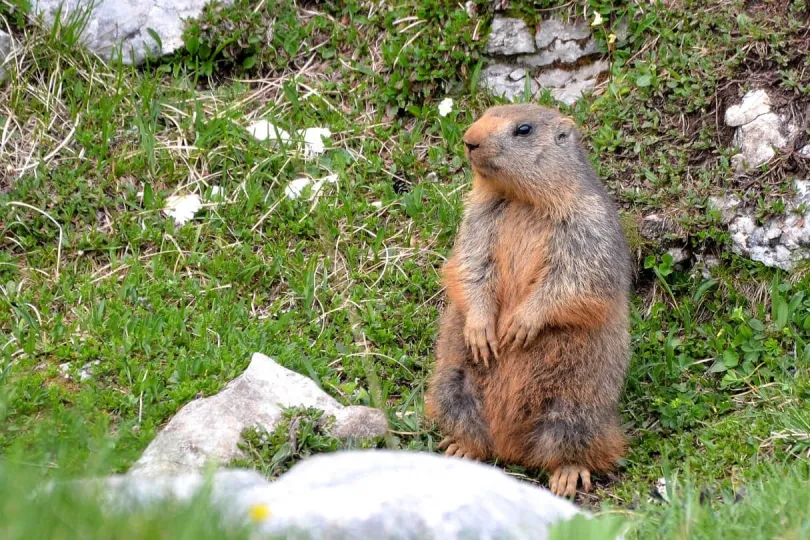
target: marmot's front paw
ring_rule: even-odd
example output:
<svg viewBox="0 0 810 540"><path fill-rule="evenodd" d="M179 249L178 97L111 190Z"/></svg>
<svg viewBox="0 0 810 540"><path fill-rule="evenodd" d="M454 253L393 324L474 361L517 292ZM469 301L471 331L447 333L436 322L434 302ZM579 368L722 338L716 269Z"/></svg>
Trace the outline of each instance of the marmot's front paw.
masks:
<svg viewBox="0 0 810 540"><path fill-rule="evenodd" d="M513 350L522 347L528 347L537 337L541 329L538 318L528 316L522 311L517 311L509 316L503 328L502 334L499 338L501 346L506 350Z"/></svg>
<svg viewBox="0 0 810 540"><path fill-rule="evenodd" d="M482 318L472 317L468 317L464 330L464 338L467 345L472 351L475 364L482 360L485 366L489 367L490 354L498 359L498 342L496 334L496 328L494 320L487 320Z"/></svg>

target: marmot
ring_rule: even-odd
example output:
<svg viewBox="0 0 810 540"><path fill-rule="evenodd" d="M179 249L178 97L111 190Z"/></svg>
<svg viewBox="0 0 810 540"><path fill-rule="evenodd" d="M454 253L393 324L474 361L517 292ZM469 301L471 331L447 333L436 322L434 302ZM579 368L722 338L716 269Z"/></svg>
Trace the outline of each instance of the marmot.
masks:
<svg viewBox="0 0 810 540"><path fill-rule="evenodd" d="M481 460L491 459L549 471L551 492L568 497L574 496L580 476L585 492L590 490L590 473L610 469L626 450L618 415L618 405L630 357L629 306L631 259L615 205L598 178L582 147L574 121L548 108L530 104L495 106L469 127L463 139L473 171L473 183L453 250L442 271L448 302L441 317L434 370L426 394L426 411L446 436L437 448L447 454Z"/></svg>

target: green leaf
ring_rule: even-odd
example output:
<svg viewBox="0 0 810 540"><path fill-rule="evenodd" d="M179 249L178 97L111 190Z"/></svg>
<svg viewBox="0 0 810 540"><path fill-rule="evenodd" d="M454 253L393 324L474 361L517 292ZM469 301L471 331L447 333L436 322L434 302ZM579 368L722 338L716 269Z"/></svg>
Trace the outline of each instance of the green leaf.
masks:
<svg viewBox="0 0 810 540"><path fill-rule="evenodd" d="M789 314L789 310L788 306L784 301L780 299L776 311L776 318L775 323L777 331L785 327L788 321Z"/></svg>
<svg viewBox="0 0 810 540"><path fill-rule="evenodd" d="M722 361L725 366L729 368L736 367L739 363L739 355L731 350L725 350L723 353L723 357Z"/></svg>
<svg viewBox="0 0 810 540"><path fill-rule="evenodd" d="M748 325L754 330L758 332L764 332L765 328L764 324L760 321L756 319L752 319L748 321Z"/></svg>
<svg viewBox="0 0 810 540"><path fill-rule="evenodd" d="M649 75L641 75L636 79L636 83L638 87L648 87L651 83L651 76Z"/></svg>
<svg viewBox="0 0 810 540"><path fill-rule="evenodd" d="M243 60L243 68L248 69L250 69L255 66L255 65L257 61L257 57L256 55L252 55L247 57Z"/></svg>
<svg viewBox="0 0 810 540"><path fill-rule="evenodd" d="M710 279L703 282L695 293L693 297L693 301L697 302L701 299L706 292L711 288L716 285L716 281Z"/></svg>
<svg viewBox="0 0 810 540"><path fill-rule="evenodd" d="M720 361L716 361L709 370L709 373L721 373L726 371L729 369Z"/></svg>
<svg viewBox="0 0 810 540"><path fill-rule="evenodd" d="M156 31L151 28L146 29L148 33L154 40L157 43L159 52L162 53L163 48L162 45L162 41L160 37Z"/></svg>
<svg viewBox="0 0 810 540"><path fill-rule="evenodd" d="M186 49L190 55L195 55L199 48L199 38L195 36L191 36L186 42Z"/></svg>
<svg viewBox="0 0 810 540"><path fill-rule="evenodd" d="M152 209L154 206L154 194L153 189L150 183L145 183L143 190L143 204L144 208L148 209Z"/></svg>

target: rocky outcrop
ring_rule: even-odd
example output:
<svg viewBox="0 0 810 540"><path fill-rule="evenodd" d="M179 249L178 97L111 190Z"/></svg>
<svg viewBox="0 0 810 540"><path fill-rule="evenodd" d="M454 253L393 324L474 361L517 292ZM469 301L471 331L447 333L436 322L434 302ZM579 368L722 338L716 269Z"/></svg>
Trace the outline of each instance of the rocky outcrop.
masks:
<svg viewBox="0 0 810 540"><path fill-rule="evenodd" d="M370 438L386 435L387 423L384 413L376 409L357 406L344 407L318 387L311 379L286 369L267 356L256 353L246 371L227 385L222 391L213 396L193 401L182 408L162 430L131 469L131 474L155 477L200 471L210 463L226 464L243 455L238 447L243 430L253 427L259 427L271 432L282 420L282 407L314 407L335 418L330 434L340 438Z"/></svg>
<svg viewBox="0 0 810 540"><path fill-rule="evenodd" d="M725 121L728 126L735 128L733 143L735 147L739 148L740 152L732 157L732 163L735 170L741 172L749 168L756 168L769 162L776 154L776 150L783 148L796 133L796 127L788 121L784 115L780 115L772 111L770 98L765 90L756 90L748 93L744 96L741 103L727 108L725 115Z"/></svg>
<svg viewBox="0 0 810 540"><path fill-rule="evenodd" d="M786 205L784 215L768 219L763 224L759 224L752 209L743 207L739 198L733 195L711 198L710 207L720 212L722 221L728 226L732 242L732 250L736 253L768 266L790 271L801 261L810 257L810 181L795 181L795 194Z"/></svg>
<svg viewBox="0 0 810 540"><path fill-rule="evenodd" d="M482 72L481 85L493 94L513 100L523 95L527 88L533 97L543 89L549 89L553 98L570 105L577 101L585 91L594 88L600 75L608 71L608 62L599 58L600 50L587 22L581 19L567 21L557 18L550 18L539 22L533 37L524 21L495 15L486 50L492 59Z"/></svg>
<svg viewBox="0 0 810 540"><path fill-rule="evenodd" d="M186 19L199 17L209 0L175 0L168 2L156 0L33 0L35 12L40 13L48 24L54 25L58 8L63 4L61 19L64 24L81 17L87 17L80 39L88 49L108 61L116 58L120 49L123 63L141 64L150 56L155 57L172 53L184 45L182 37ZM220 0L220 4L229 5L231 0Z"/></svg>

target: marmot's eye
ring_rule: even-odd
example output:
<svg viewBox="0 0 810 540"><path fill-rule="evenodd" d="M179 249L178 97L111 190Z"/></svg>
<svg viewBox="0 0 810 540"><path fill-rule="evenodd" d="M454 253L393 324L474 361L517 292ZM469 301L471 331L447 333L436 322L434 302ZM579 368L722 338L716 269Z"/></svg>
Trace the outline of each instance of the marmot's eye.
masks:
<svg viewBox="0 0 810 540"><path fill-rule="evenodd" d="M519 126L518 126L515 131L515 135L524 136L529 135L532 131L532 126L528 124L523 124Z"/></svg>

